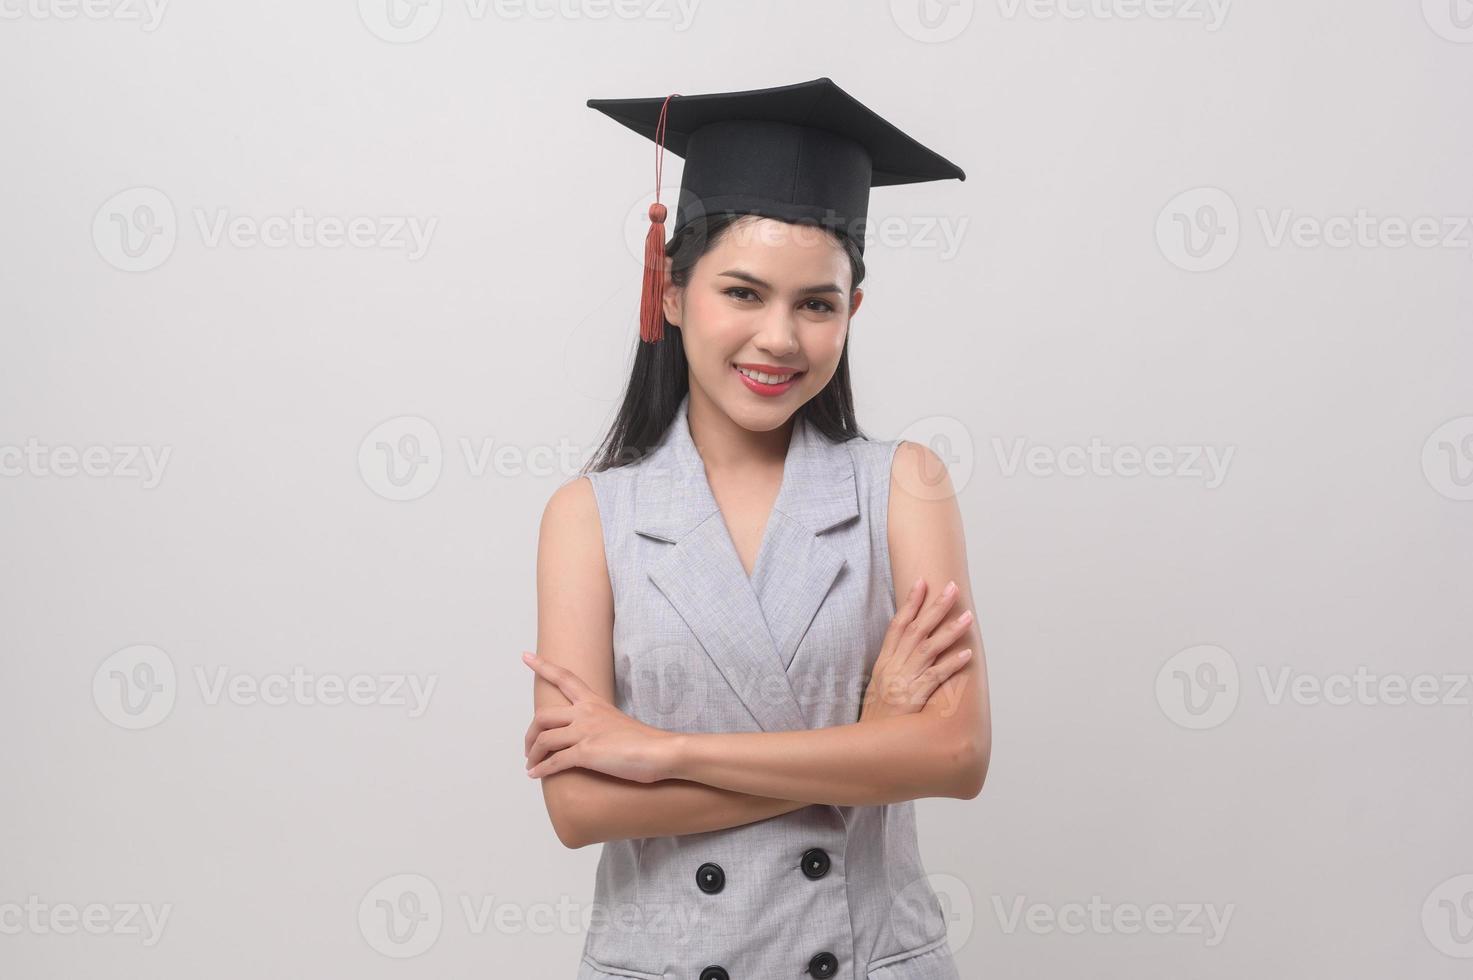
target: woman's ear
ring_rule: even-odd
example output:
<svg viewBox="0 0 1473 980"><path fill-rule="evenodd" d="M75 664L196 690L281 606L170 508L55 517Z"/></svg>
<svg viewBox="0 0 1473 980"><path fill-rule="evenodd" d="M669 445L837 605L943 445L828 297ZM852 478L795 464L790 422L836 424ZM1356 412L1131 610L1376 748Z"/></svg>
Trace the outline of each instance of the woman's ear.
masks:
<svg viewBox="0 0 1473 980"><path fill-rule="evenodd" d="M864 295L862 287L856 287L851 298L849 316L852 318L858 311L861 305Z"/></svg>
<svg viewBox="0 0 1473 980"><path fill-rule="evenodd" d="M682 288L674 284L671 277L673 262L672 258L667 256L665 260L665 288L662 298L662 306L665 319L673 326L680 327L681 312L680 293Z"/></svg>

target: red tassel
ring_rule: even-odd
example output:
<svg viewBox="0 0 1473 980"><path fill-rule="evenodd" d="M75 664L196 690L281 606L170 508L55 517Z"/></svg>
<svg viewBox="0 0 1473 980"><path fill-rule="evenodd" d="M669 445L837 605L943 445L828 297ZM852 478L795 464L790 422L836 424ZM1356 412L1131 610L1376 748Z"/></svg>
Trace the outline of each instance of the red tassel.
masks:
<svg viewBox="0 0 1473 980"><path fill-rule="evenodd" d="M664 319L662 306L663 294L666 286L664 222L668 211L659 201L667 111L670 100L678 96L673 94L664 101L657 125L655 137L657 158L656 173L656 201L648 208L651 225L646 236L644 254L644 270L640 314L640 336L642 341L653 343L663 339Z"/></svg>
<svg viewBox="0 0 1473 980"><path fill-rule="evenodd" d="M664 223L667 213L665 206L659 203L650 205L649 214L652 223L646 235L644 255L644 273L640 317L640 336L643 341L655 343L663 338L664 320L662 306L662 299L665 286Z"/></svg>

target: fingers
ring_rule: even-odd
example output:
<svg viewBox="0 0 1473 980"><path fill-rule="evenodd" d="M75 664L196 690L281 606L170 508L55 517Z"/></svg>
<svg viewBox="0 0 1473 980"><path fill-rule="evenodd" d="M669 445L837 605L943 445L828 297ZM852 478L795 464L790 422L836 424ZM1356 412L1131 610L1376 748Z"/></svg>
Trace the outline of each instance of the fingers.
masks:
<svg viewBox="0 0 1473 980"><path fill-rule="evenodd" d="M923 706L940 686L961 669L971 660L972 649L965 649L939 657L933 665L920 673L917 678L913 690L915 696L912 703Z"/></svg>
<svg viewBox="0 0 1473 980"><path fill-rule="evenodd" d="M575 766L576 762L573 758L574 749L565 749L550 756L539 763L534 767L527 770L528 776L532 778L542 778Z"/></svg>
<svg viewBox="0 0 1473 980"><path fill-rule="evenodd" d="M569 725L573 719L573 709L571 705L565 706L548 706L537 709L524 737L524 755L530 752L533 743L539 734L546 730Z"/></svg>
<svg viewBox="0 0 1473 980"><path fill-rule="evenodd" d="M895 614L891 620L882 644L882 656L896 648L905 629L914 618L921 607L927 588L927 583L919 577L913 585L905 603Z"/></svg>
<svg viewBox="0 0 1473 980"><path fill-rule="evenodd" d="M577 742L577 737L567 726L542 732L534 741L527 755L526 766L529 770L535 767L550 754L567 748Z"/></svg>
<svg viewBox="0 0 1473 980"><path fill-rule="evenodd" d="M919 646L917 651L921 660L929 660L939 653L948 649L961 637L966 633L972 624L973 616L969 609L943 623Z"/></svg>
<svg viewBox="0 0 1473 980"><path fill-rule="evenodd" d="M900 650L902 662L908 661L911 655L929 636L954 603L960 591L953 581L948 583L938 596L921 610L903 632Z"/></svg>
<svg viewBox="0 0 1473 980"><path fill-rule="evenodd" d="M523 660L535 673L555 686L574 703L598 696L578 676L568 669L549 662L531 652L523 651Z"/></svg>

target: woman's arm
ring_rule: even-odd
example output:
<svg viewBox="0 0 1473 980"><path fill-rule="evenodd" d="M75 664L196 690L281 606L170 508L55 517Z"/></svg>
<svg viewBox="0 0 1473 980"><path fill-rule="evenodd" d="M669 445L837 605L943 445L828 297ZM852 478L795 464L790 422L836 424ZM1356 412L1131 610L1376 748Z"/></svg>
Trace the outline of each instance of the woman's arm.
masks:
<svg viewBox="0 0 1473 980"><path fill-rule="evenodd" d="M671 740L671 772L674 777L742 792L838 805L876 805L930 796L971 799L980 793L990 760L991 730L986 668L980 634L974 621L942 654L970 647L976 654L938 688L919 713L808 731L749 733L682 734ZM893 579L899 589L919 578L935 583L955 582L959 591L955 608L974 609L968 582L964 530L948 471L933 451L917 443L903 442L897 449L892 469L888 529ZM897 608L905 597L896 595Z"/></svg>
<svg viewBox="0 0 1473 980"><path fill-rule="evenodd" d="M596 502L590 481L581 477L560 487L549 500L542 517L537 564L538 632L537 651L546 660L569 668L610 701L614 698L612 638L613 605ZM572 848L614 839L687 834L729 828L799 809L810 804L673 780L648 785L590 770L574 768L541 779L545 804L559 841ZM537 677L534 688L534 706L565 705L570 701L553 685Z"/></svg>

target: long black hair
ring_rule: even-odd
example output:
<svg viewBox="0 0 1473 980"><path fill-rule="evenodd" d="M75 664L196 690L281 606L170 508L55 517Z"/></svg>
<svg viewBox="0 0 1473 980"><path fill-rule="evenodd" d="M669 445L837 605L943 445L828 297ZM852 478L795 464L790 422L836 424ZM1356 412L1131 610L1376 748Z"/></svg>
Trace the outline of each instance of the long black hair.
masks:
<svg viewBox="0 0 1473 980"><path fill-rule="evenodd" d="M626 466L645 457L664 435L689 391L688 364L681 331L665 320L663 338L653 344L636 338L634 362L619 412L595 454L581 469L580 474ZM806 419L831 441L841 442L858 437L869 438L859 429L854 408L848 357L849 342L847 333L836 371L824 388L795 412L795 423ZM676 286L687 286L692 268L738 220L749 216L742 213L713 213L694 219L673 236L664 251L672 261L670 280ZM866 272L861 252L849 236L826 229L844 247L852 269L851 292L860 285Z"/></svg>

